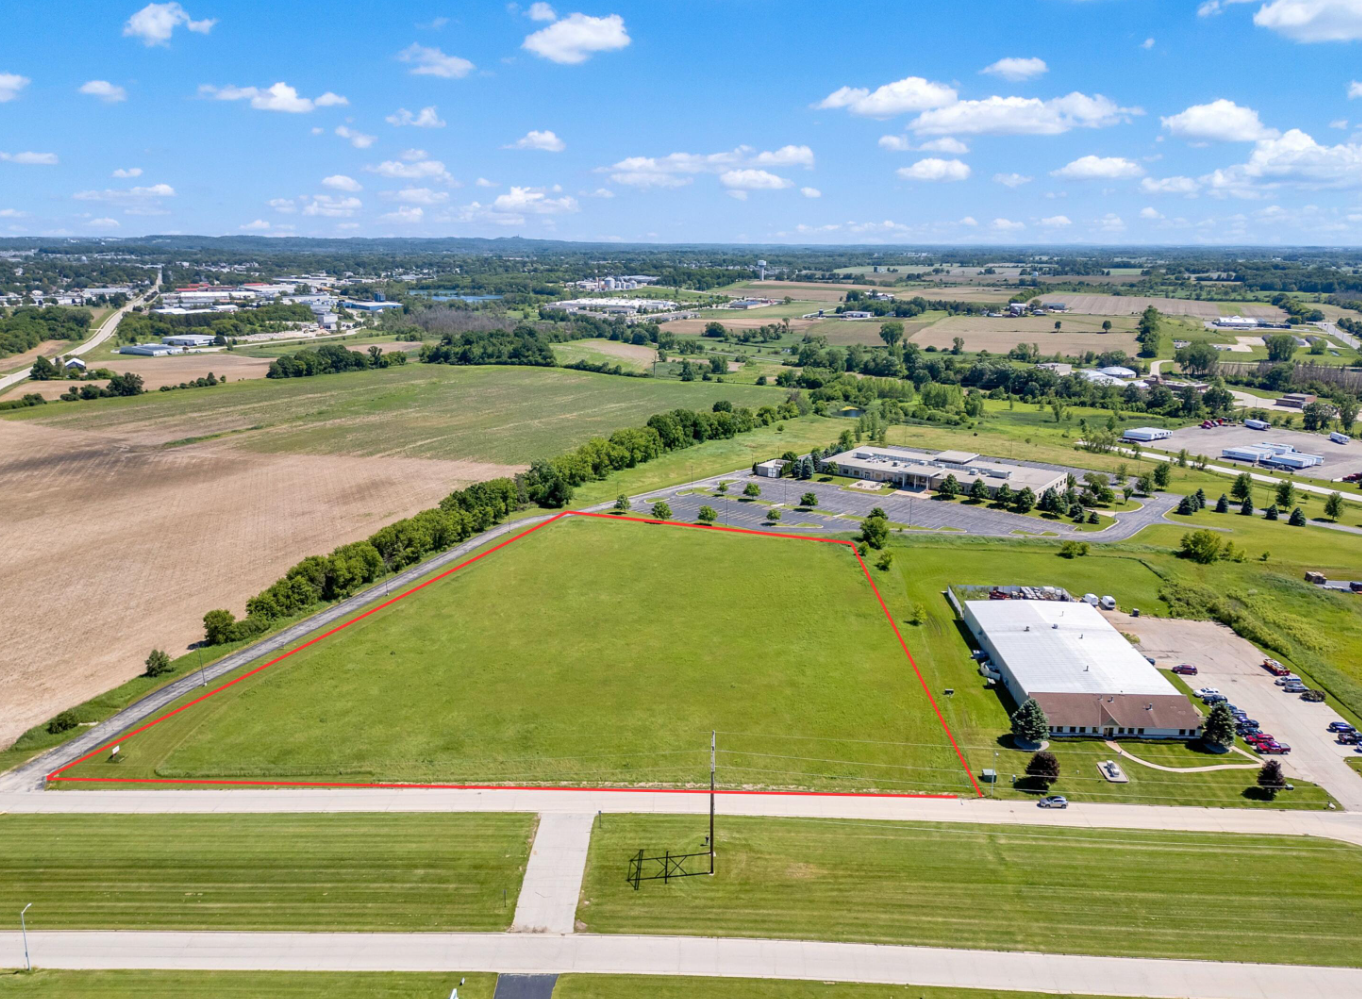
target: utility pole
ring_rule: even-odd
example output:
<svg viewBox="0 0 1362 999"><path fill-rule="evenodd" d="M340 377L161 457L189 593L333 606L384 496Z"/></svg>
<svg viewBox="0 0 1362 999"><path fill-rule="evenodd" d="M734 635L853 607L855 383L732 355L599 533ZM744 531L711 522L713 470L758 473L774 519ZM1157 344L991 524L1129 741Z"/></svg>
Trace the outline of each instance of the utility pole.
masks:
<svg viewBox="0 0 1362 999"><path fill-rule="evenodd" d="M711 774L709 836L709 847L710 875L714 875L715 857L715 782L716 732L712 730L711 739Z"/></svg>
<svg viewBox="0 0 1362 999"><path fill-rule="evenodd" d="M206 678L202 656L202 644L197 642L195 646L198 657L198 661L200 668L200 675L201 685L206 687Z"/></svg>
<svg viewBox="0 0 1362 999"><path fill-rule="evenodd" d="M21 911L21 934L22 932L26 971L31 971L32 969L27 942L25 915L28 909L31 907L32 903L28 903Z"/></svg>

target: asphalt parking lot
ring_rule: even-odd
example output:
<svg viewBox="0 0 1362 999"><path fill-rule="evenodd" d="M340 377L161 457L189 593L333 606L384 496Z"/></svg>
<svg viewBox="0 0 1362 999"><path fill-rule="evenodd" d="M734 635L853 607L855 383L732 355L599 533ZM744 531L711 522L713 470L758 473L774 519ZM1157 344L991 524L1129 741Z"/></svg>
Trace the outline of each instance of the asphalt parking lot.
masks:
<svg viewBox="0 0 1362 999"><path fill-rule="evenodd" d="M1145 446L1174 454L1185 447L1190 455L1203 455L1219 464L1252 469L1256 466L1220 457L1223 448L1255 444L1267 441L1288 444L1305 453L1321 455L1325 460L1322 465L1291 473L1292 477L1334 481L1348 474L1362 471L1362 441L1355 440L1343 445L1332 443L1326 435L1273 428L1257 431L1238 424L1204 430L1197 426L1174 431L1172 437ZM1274 470L1258 465L1255 470L1265 472Z"/></svg>
<svg viewBox="0 0 1362 999"><path fill-rule="evenodd" d="M1107 618L1121 631L1139 636L1139 648L1163 667L1185 662L1197 666L1199 675L1182 678L1194 689L1213 686L1260 723L1260 727L1293 748L1290 754L1277 757L1288 774L1324 786L1348 811L1362 810L1362 777L1346 764L1354 747L1339 745L1327 730L1328 723L1344 719L1326 703L1311 703L1281 690L1274 682L1275 678L1262 667L1263 654L1228 628L1218 623L1147 617L1134 618L1118 613L1107 613Z"/></svg>

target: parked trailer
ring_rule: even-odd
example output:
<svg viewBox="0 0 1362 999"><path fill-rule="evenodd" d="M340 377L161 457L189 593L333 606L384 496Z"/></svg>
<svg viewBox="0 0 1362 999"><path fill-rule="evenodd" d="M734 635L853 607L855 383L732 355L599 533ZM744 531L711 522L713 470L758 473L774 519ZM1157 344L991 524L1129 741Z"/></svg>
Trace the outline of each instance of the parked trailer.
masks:
<svg viewBox="0 0 1362 999"><path fill-rule="evenodd" d="M1244 427L1255 430L1269 430L1271 425L1266 421L1255 419L1244 419Z"/></svg>

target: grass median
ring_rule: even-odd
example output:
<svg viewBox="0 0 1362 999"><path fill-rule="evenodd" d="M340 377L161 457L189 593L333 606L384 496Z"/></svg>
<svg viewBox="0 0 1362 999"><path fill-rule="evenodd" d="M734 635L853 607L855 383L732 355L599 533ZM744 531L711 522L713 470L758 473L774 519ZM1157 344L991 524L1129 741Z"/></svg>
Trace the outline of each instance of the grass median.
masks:
<svg viewBox="0 0 1362 999"><path fill-rule="evenodd" d="M707 830L702 819L682 817L613 816L593 838L578 916L591 932L789 938L1137 957L1362 966L1353 931L1360 910L1355 886L1362 880L1362 848L1321 839L1163 832L722 817L717 824L717 875L641 883L637 891L627 880L629 858L642 849L648 854L697 850Z"/></svg>
<svg viewBox="0 0 1362 999"><path fill-rule="evenodd" d="M375 931L497 931L510 925L536 820L531 815L366 813L362 814L82 815L0 815L0 910L16 912L30 902L28 929Z"/></svg>

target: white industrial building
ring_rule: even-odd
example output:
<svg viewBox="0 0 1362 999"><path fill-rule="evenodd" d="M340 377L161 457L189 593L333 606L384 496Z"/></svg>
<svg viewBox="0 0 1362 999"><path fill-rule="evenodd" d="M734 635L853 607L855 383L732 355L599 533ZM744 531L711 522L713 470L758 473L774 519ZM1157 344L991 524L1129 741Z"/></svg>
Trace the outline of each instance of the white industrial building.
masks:
<svg viewBox="0 0 1362 999"><path fill-rule="evenodd" d="M1052 736L1083 736L1185 739L1199 736L1202 714L1093 607L1083 602L1040 600L965 600L961 615L977 643L986 652L1003 685L1017 705L1032 697L1046 713Z"/></svg>
<svg viewBox="0 0 1362 999"><path fill-rule="evenodd" d="M213 344L215 336L207 334L178 334L162 337L162 343L173 347L190 348L200 348L209 346Z"/></svg>
<svg viewBox="0 0 1362 999"><path fill-rule="evenodd" d="M1029 487L1037 497L1050 488L1062 491L1067 485L1067 473L1061 470L1007 463L968 452L951 450L935 452L888 446L864 446L824 459L825 465L833 465L838 475L894 484L903 489L917 491L939 489L948 476L954 476L962 491L968 491L975 481L982 480L992 496L1006 483L1015 494Z"/></svg>
<svg viewBox="0 0 1362 999"><path fill-rule="evenodd" d="M1222 449L1221 457L1241 461L1264 465L1269 467L1295 470L1313 467L1322 464L1324 460L1322 456L1301 452L1288 444L1263 441L1257 444L1233 446Z"/></svg>
<svg viewBox="0 0 1362 999"><path fill-rule="evenodd" d="M1123 439L1127 441L1147 443L1172 437L1172 431L1164 428L1146 427L1128 428L1123 434Z"/></svg>

